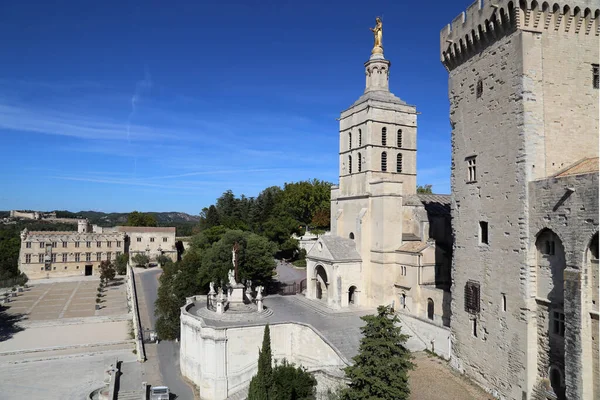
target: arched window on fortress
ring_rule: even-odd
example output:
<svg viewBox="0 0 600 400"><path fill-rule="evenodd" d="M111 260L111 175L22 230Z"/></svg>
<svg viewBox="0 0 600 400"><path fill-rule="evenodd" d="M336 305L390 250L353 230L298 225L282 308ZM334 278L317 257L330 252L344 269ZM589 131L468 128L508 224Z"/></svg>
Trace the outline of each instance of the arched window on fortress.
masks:
<svg viewBox="0 0 600 400"><path fill-rule="evenodd" d="M382 152L381 157L381 171L386 172L387 170L387 154L386 152Z"/></svg>
<svg viewBox="0 0 600 400"><path fill-rule="evenodd" d="M361 154L359 151L357 159L357 164L358 172L361 172L362 168L362 161Z"/></svg>
<svg viewBox="0 0 600 400"><path fill-rule="evenodd" d="M398 154L397 155L397 173L401 173L402 171L402 154L400 153Z"/></svg>
<svg viewBox="0 0 600 400"><path fill-rule="evenodd" d="M350 154L348 157L348 164L349 172L351 175L352 171L352 157Z"/></svg>
<svg viewBox="0 0 600 400"><path fill-rule="evenodd" d="M397 134L397 147L400 148L402 147L402 129L398 129Z"/></svg>
<svg viewBox="0 0 600 400"><path fill-rule="evenodd" d="M352 134L350 131L348 136L349 144L349 149L352 149Z"/></svg>
<svg viewBox="0 0 600 400"><path fill-rule="evenodd" d="M358 145L359 147L362 146L362 133L361 129L359 129L358 134L359 135L358 138Z"/></svg>
<svg viewBox="0 0 600 400"><path fill-rule="evenodd" d="M387 131L386 127L383 127L382 130L382 145L384 145L384 147L387 143Z"/></svg>

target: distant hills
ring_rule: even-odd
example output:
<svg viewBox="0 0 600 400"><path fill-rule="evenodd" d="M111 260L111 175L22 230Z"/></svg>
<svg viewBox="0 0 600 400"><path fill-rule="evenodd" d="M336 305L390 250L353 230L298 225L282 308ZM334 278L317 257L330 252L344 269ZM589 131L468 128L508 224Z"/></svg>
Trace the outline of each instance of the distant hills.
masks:
<svg viewBox="0 0 600 400"><path fill-rule="evenodd" d="M83 218L87 219L93 224L101 226L113 226L125 224L129 213L107 213L95 211L81 211L77 212L61 211L57 210L55 215L59 218ZM198 223L200 217L181 212L148 212L147 214L154 215L159 225L164 226L170 224L193 224Z"/></svg>
<svg viewBox="0 0 600 400"><path fill-rule="evenodd" d="M55 213L57 218L78 218L87 219L93 224L101 226L115 226L125 224L129 213L107 213L95 211L85 211L73 212L62 210L56 210ZM149 212L148 214L154 215L159 225L164 226L171 224L177 225L186 224L195 225L200 219L198 215L191 215L181 212ZM9 211L0 211L0 218L5 218L9 216Z"/></svg>

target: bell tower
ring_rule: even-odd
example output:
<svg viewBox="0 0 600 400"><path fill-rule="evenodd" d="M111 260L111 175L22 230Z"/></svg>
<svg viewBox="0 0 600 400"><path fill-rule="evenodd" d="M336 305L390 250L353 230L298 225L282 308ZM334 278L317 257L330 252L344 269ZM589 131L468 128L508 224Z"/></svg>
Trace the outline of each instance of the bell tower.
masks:
<svg viewBox="0 0 600 400"><path fill-rule="evenodd" d="M397 249L402 243L402 196L416 193L416 108L408 104L389 91L390 60L385 59L382 42L382 23L378 17L375 28L371 28L374 35L374 45L369 59L365 64L366 83L363 94L347 109L341 113L339 137L339 186L332 187L332 233L344 238L354 238L363 262L370 258L369 251L385 252Z"/></svg>

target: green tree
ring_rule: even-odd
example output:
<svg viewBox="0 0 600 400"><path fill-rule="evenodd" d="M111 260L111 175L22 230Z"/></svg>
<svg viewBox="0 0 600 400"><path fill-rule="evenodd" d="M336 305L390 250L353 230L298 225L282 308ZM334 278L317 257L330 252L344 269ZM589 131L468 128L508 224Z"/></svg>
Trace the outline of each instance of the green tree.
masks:
<svg viewBox="0 0 600 400"><path fill-rule="evenodd" d="M164 267L166 264L171 263L173 262L171 258L165 255L161 255L157 257L157 261L160 265Z"/></svg>
<svg viewBox="0 0 600 400"><path fill-rule="evenodd" d="M126 271L127 265L129 258L128 254L121 254L116 258L115 262L115 266L116 272L120 275L125 275Z"/></svg>
<svg viewBox="0 0 600 400"><path fill-rule="evenodd" d="M12 230L0 230L0 280L9 279L19 275L18 266L18 261L20 246L20 239L18 231L10 229Z"/></svg>
<svg viewBox="0 0 600 400"><path fill-rule="evenodd" d="M359 354L353 358L355 364L345 368L346 377L351 381L349 388L343 391L342 398L346 400L380 399L399 400L409 399L410 393L408 373L414 366L410 352L404 345L409 336L401 333L401 329L398 325L399 319L391 310L390 306L378 306L377 315L370 315L361 317L367 324L360 329L363 335L359 349Z"/></svg>
<svg viewBox="0 0 600 400"><path fill-rule="evenodd" d="M112 280L115 278L116 272L115 268L112 262L108 260L106 260L101 262L99 267L100 271L100 278L105 280L107 281Z"/></svg>
<svg viewBox="0 0 600 400"><path fill-rule="evenodd" d="M144 254L140 253L136 253L131 259L131 260L136 266L141 267L146 267L147 265L150 261L149 257Z"/></svg>
<svg viewBox="0 0 600 400"><path fill-rule="evenodd" d="M315 399L315 387L317 383L315 378L302 367L298 367L284 359L280 365L276 365L273 369L272 376L272 387L269 393L269 398L280 400L310 400Z"/></svg>
<svg viewBox="0 0 600 400"><path fill-rule="evenodd" d="M152 214L148 213L144 213L136 211L133 211L128 215L126 225L129 226L141 226L156 227L157 225L156 217Z"/></svg>
<svg viewBox="0 0 600 400"><path fill-rule="evenodd" d="M186 297L198 294L206 294L208 286L208 279L199 277L199 272L201 268L201 258L197 252L186 252L185 257L180 261L176 263L168 263L163 266L163 272L159 279L160 285L158 291L158 295L155 305L156 327L159 337L168 340L174 340L180 337L180 309L185 303Z"/></svg>
<svg viewBox="0 0 600 400"><path fill-rule="evenodd" d="M249 232L245 232L238 230L230 230L225 233L219 241L212 244L210 248L205 249L202 253L203 276L216 282L227 281L228 270L232 268L232 251L234 243L238 243L239 248L237 256L238 256L239 273L238 280L242 281L246 279L250 279L255 283L261 285L266 285L272 280L273 272L276 264L273 257L277 250L276 246L263 237Z"/></svg>
<svg viewBox="0 0 600 400"><path fill-rule="evenodd" d="M304 181L293 183L286 183L284 186L284 191L281 205L286 212L293 218L305 225L310 224L315 214L320 210L329 209L330 205L330 198L331 184L327 182L315 179L311 181Z"/></svg>
<svg viewBox="0 0 600 400"><path fill-rule="evenodd" d="M251 381L249 387L248 400L266 400L270 399L269 392L272 386L272 358L270 336L270 329L268 323L264 330L263 341L261 349L259 350L258 367L257 375L254 376Z"/></svg>
<svg viewBox="0 0 600 400"><path fill-rule="evenodd" d="M420 194L432 194L432 186L431 184L427 184L422 186L421 185L417 186L417 193Z"/></svg>

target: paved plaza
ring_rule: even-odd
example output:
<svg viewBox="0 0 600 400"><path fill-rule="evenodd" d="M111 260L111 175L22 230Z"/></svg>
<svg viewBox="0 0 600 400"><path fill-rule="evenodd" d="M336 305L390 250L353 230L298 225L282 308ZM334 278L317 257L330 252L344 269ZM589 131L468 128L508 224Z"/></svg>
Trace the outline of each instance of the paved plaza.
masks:
<svg viewBox="0 0 600 400"><path fill-rule="evenodd" d="M95 309L95 302L99 280L87 280L47 283L43 281L33 283L9 303L7 313L15 315L19 314L24 315L28 322L34 321L89 317L96 316L110 316L127 314L128 310L124 277L119 277L104 289L100 311Z"/></svg>
<svg viewBox="0 0 600 400"><path fill-rule="evenodd" d="M104 370L117 359L127 361L133 376L139 375L140 368L133 350L135 346L130 337L131 325L131 314L128 309L125 278L120 276L103 290L101 300L100 309L96 311L96 298L99 281L96 277L75 277L30 282L30 286L0 309L0 373L3 377L0 387L1 399L83 399L92 391L103 386Z"/></svg>

